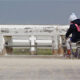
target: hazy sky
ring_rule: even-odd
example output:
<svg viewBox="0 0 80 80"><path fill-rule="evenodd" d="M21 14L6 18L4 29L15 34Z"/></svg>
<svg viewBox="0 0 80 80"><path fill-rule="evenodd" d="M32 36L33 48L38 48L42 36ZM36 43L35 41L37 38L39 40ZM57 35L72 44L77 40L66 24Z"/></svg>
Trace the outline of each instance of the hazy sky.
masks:
<svg viewBox="0 0 80 80"><path fill-rule="evenodd" d="M80 17L80 0L0 0L0 24L68 24L69 22L68 17L69 19L70 14L73 12L75 12L78 17Z"/></svg>

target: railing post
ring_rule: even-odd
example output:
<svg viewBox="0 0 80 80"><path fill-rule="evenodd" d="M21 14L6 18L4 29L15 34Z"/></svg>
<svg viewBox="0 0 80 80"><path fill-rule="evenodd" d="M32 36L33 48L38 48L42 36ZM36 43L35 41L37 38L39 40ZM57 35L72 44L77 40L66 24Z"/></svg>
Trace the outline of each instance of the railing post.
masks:
<svg viewBox="0 0 80 80"><path fill-rule="evenodd" d="M12 47L8 47L9 44L9 46L12 45L12 36L4 36L5 43L6 47L5 45L6 53L8 54L12 54L13 50L13 48Z"/></svg>
<svg viewBox="0 0 80 80"><path fill-rule="evenodd" d="M52 53L53 55L58 54L58 31L56 27L53 32L52 41Z"/></svg>
<svg viewBox="0 0 80 80"><path fill-rule="evenodd" d="M32 35L29 39L30 39L30 47L31 45L30 49L31 55L35 55L36 54L36 50L35 45L36 37Z"/></svg>
<svg viewBox="0 0 80 80"><path fill-rule="evenodd" d="M65 35L60 35L60 40L61 40L59 44L59 50L60 54L64 54L65 52L66 47L65 40Z"/></svg>
<svg viewBox="0 0 80 80"><path fill-rule="evenodd" d="M58 51L59 55L63 55L64 53L64 51L62 45L62 38L63 37L59 36L58 45Z"/></svg>
<svg viewBox="0 0 80 80"><path fill-rule="evenodd" d="M3 35L0 35L0 55L5 55L6 54L6 50L4 46L4 40Z"/></svg>

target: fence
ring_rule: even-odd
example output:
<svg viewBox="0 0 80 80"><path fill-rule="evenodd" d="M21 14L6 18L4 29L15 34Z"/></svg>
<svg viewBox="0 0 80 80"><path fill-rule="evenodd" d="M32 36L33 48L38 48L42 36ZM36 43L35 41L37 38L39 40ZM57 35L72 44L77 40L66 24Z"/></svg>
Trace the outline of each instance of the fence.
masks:
<svg viewBox="0 0 80 80"><path fill-rule="evenodd" d="M64 41L64 36L66 32L67 28L68 30L68 25L64 26L65 25L27 25L24 27L20 25L21 26L17 25L14 25L16 26L12 25L13 27L14 28L10 28L10 25L4 25L2 26L1 24L0 33L1 33L0 38L1 36L0 41L1 41L0 46L1 47L3 48L0 48L1 54L5 54L6 53L5 48L5 47L9 47L7 49L9 50L7 50L10 54L12 51L12 47L30 47L32 50L32 55L33 54L34 54L33 52L35 51L36 47L51 47L52 49L52 53L54 54L59 53L63 53L62 44ZM26 37L25 41L26 39L29 40L30 44L31 45L14 45L12 41L13 37L14 37L16 36L20 36L18 37L23 36L24 36L22 39ZM40 45L39 43L39 46L37 42L35 45L36 40L51 40L52 43L48 45ZM34 38L30 39L33 35ZM22 27L24 28L19 28ZM34 48L33 50L32 48Z"/></svg>

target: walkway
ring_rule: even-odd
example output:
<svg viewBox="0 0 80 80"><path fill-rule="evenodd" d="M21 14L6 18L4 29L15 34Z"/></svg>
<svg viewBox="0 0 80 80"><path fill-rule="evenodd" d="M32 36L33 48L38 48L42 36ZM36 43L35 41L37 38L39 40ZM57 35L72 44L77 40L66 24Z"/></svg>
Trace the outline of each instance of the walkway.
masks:
<svg viewBox="0 0 80 80"><path fill-rule="evenodd" d="M80 60L74 59L73 60L69 59L59 58L60 59L56 58L36 58L20 57L12 56L14 57L8 56L9 57L5 56L7 57L0 57L0 80L80 80Z"/></svg>

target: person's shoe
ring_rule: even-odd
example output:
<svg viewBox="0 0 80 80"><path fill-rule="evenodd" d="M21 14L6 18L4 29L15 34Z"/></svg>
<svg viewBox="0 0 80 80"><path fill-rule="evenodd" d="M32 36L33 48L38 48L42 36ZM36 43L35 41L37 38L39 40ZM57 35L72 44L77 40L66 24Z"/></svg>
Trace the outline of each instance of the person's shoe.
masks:
<svg viewBox="0 0 80 80"><path fill-rule="evenodd" d="M67 51L68 56L69 55L71 55L71 50L69 48Z"/></svg>

